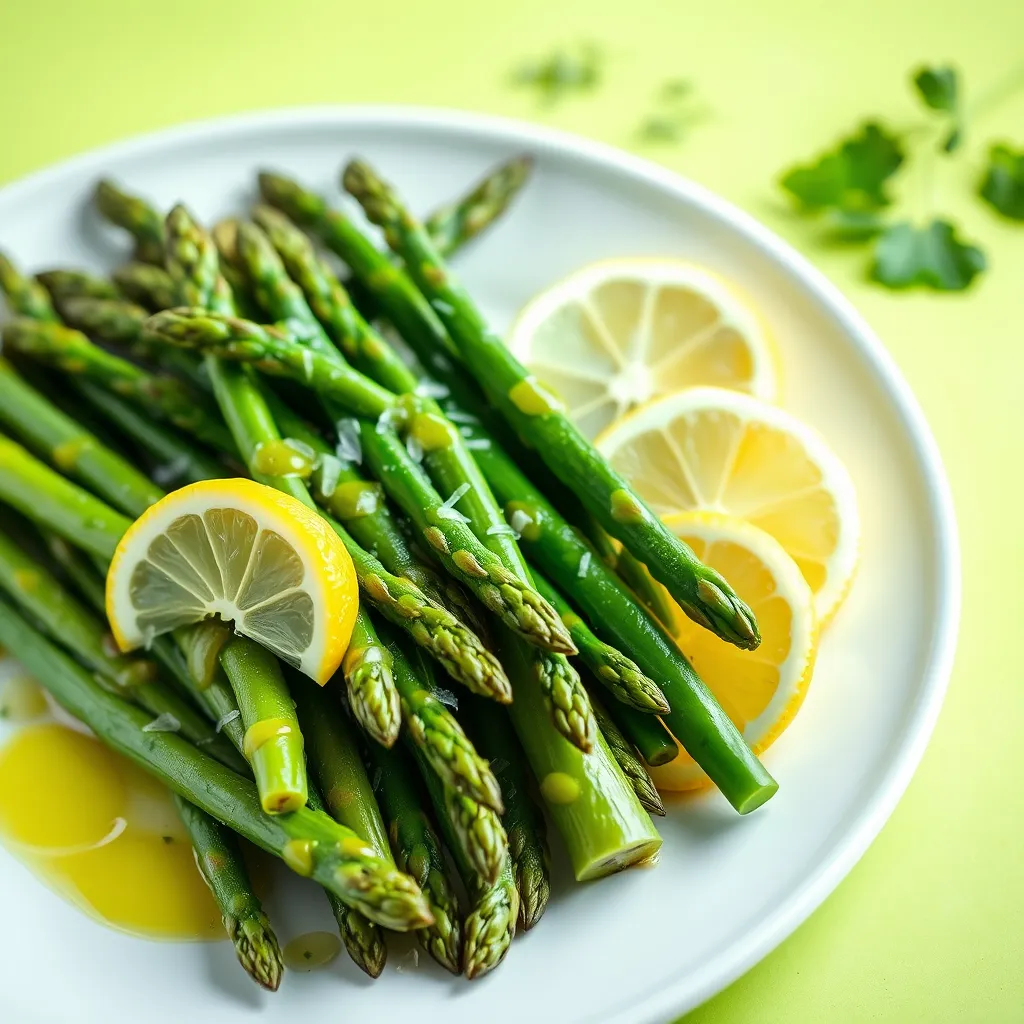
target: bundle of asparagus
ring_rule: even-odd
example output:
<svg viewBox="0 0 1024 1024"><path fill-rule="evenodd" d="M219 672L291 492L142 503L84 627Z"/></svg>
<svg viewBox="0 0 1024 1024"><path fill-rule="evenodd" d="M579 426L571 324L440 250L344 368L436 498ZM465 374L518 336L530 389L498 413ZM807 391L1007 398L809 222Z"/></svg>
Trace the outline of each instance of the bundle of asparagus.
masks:
<svg viewBox="0 0 1024 1024"><path fill-rule="evenodd" d="M553 822L579 881L653 860L662 843L648 816L665 812L645 767L673 758L677 739L741 814L755 809L778 788L648 607L641 562L692 618L742 648L757 646L757 623L723 578L697 561L600 457L498 340L444 261L500 216L529 177L530 159L517 157L421 224L366 163L351 162L341 178L393 251L384 253L351 219L290 179L264 172L251 219L226 220L207 233L180 204L166 216L107 180L95 192L99 213L132 235L133 259L108 278L65 268L27 277L0 255L0 284L12 317L3 329L0 393L0 500L44 532L43 554L26 555L19 524L0 523L0 640L72 714L171 788L204 870L242 964L261 985L276 989L283 971L277 941L249 881L233 832L324 886L351 958L375 978L387 959L383 929L415 930L425 950L447 970L478 978L502 961L517 930L535 926L549 901L547 818ZM112 655L104 637L102 574L131 522L162 497L164 486L247 473L319 512L350 554L363 599L339 677L321 691L253 641L212 619L156 637L148 655ZM619 560L604 560L582 529L599 539L612 535L624 545ZM167 712L181 724L177 733L144 732L147 721ZM341 281L317 245L341 257L349 276ZM446 676L470 692L452 701ZM564 498L566 483L586 509ZM263 728L271 742L246 742Z"/></svg>

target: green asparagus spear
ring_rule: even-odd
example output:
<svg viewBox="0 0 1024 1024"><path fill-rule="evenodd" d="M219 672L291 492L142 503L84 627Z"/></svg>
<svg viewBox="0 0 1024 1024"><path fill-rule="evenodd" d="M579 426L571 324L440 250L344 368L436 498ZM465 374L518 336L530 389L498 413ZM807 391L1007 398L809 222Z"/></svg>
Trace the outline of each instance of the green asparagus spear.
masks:
<svg viewBox="0 0 1024 1024"><path fill-rule="evenodd" d="M35 279L24 276L4 253L0 252L0 291L4 295L10 312L16 316L45 321L58 322L59 318L54 308L49 295L45 288Z"/></svg>
<svg viewBox="0 0 1024 1024"><path fill-rule="evenodd" d="M144 307L152 313L175 305L175 292L173 280L162 266L139 262L129 262L114 270L111 276L119 291L130 301Z"/></svg>
<svg viewBox="0 0 1024 1024"><path fill-rule="evenodd" d="M339 929L343 944L355 964L371 977L376 978L382 973L387 957L387 946L381 929L357 910L350 908L329 890L325 891ZM327 814L325 803L314 782L310 780L307 806L312 810ZM418 937L423 930L417 930Z"/></svg>
<svg viewBox="0 0 1024 1024"><path fill-rule="evenodd" d="M614 758L623 774L627 779L642 806L650 813L663 816L665 812L664 804L634 747L622 732L600 702L592 695L592 704L602 733Z"/></svg>
<svg viewBox="0 0 1024 1024"><path fill-rule="evenodd" d="M321 689L311 682L292 674L292 691L296 698L304 735L308 738L310 766L318 780L324 805L333 818L365 839L378 858L385 863L394 864L384 823L357 747L356 737L340 708L333 704ZM382 934L367 921L349 920L351 914L346 916L343 934L356 939L354 960L371 976L378 977L386 962L386 948ZM375 951L376 955L367 957L367 951Z"/></svg>
<svg viewBox="0 0 1024 1024"><path fill-rule="evenodd" d="M94 197L98 209L107 220L129 232L136 241L135 258L145 263L162 264L164 255L164 224L160 214L141 198L128 194L111 180L101 180L97 185Z"/></svg>
<svg viewBox="0 0 1024 1024"><path fill-rule="evenodd" d="M74 269L56 269L36 274L36 279L48 292L54 304L58 307L67 299L84 297L103 299L120 299L118 289L108 279L90 272Z"/></svg>
<svg viewBox="0 0 1024 1024"><path fill-rule="evenodd" d="M524 186L532 170L533 160L530 155L519 155L504 162L491 170L464 195L432 212L423 223L440 253L448 257L463 247L499 218Z"/></svg>
<svg viewBox="0 0 1024 1024"><path fill-rule="evenodd" d="M96 346L81 332L53 323L20 318L7 323L2 334L4 346L70 374L82 375L220 450L232 451L231 440L215 410L211 409L205 397L192 391L177 379L150 374L131 363Z"/></svg>
<svg viewBox="0 0 1024 1024"><path fill-rule="evenodd" d="M407 728L407 737L445 786L500 814L503 809L500 787L486 760L480 757L457 720L440 699L443 695L437 686L430 666L416 649L406 653L391 630L384 630L381 637L390 652L395 682L402 701L403 720Z"/></svg>
<svg viewBox="0 0 1024 1024"><path fill-rule="evenodd" d="M473 734L492 761L492 766L499 780L506 808L503 819L508 838L510 860L520 899L519 925L525 931L533 927L544 913L550 896L549 866L550 857L547 839L547 826L541 809L535 797L536 784L527 770L525 755L515 736L507 712L484 701L471 699L468 710Z"/></svg>
<svg viewBox="0 0 1024 1024"><path fill-rule="evenodd" d="M458 898L450 881L440 843L423 808L423 801L407 758L400 749L387 750L371 744L367 752L374 779L374 788L386 820L393 854L400 869L414 878L430 905L435 923L415 933L423 948L444 968L455 974L460 973L462 958L462 923Z"/></svg>
<svg viewBox="0 0 1024 1024"><path fill-rule="evenodd" d="M283 326L263 326L239 318L206 312L199 308L182 307L156 314L145 321L142 337L156 344L169 344L214 355L219 359L253 365L262 372L295 380L316 388L343 404L353 415L370 417L375 420L396 405L395 396L371 382L367 378L299 339Z"/></svg>
<svg viewBox="0 0 1024 1024"><path fill-rule="evenodd" d="M600 732L591 753L584 754L545 722L543 714L543 695L533 676L530 663L516 644L501 644L501 657L513 682L515 699L508 711L535 777L539 780L541 796L567 848L578 882L604 876L654 856L662 841L611 754Z"/></svg>
<svg viewBox="0 0 1024 1024"><path fill-rule="evenodd" d="M248 974L262 987L271 991L278 989L284 969L279 944L260 902L252 888L239 846L234 836L207 814L175 793L174 799L178 813L190 836L197 864L221 912L223 924L233 944L239 961Z"/></svg>
<svg viewBox="0 0 1024 1024"><path fill-rule="evenodd" d="M616 649L600 640L554 587L535 571L534 578L537 588L561 616L580 652L580 657L596 678L616 699L642 712L667 713L670 706L660 688L642 672L634 662Z"/></svg>
<svg viewBox="0 0 1024 1024"><path fill-rule="evenodd" d="M559 402L540 386L489 327L470 297L447 268L427 233L400 201L396 193L363 162L352 161L343 175L345 188L359 201L370 220L383 228L389 245L404 261L412 277L437 312L465 362L513 428L536 449L552 471L575 492L601 525L636 555L669 590L688 616L744 649L754 649L760 641L754 616L717 572L701 564L692 553L650 510L565 416Z"/></svg>
<svg viewBox="0 0 1024 1024"><path fill-rule="evenodd" d="M442 832L470 897L469 912L463 923L462 969L469 980L480 977L500 964L506 955L514 937L519 913L519 895L506 842L502 842L496 853L497 860L489 865L486 875L466 844L465 822L457 809L452 806L451 794L432 773L426 772L423 777Z"/></svg>
<svg viewBox="0 0 1024 1024"><path fill-rule="evenodd" d="M98 440L24 381L7 361L0 356L0 423L26 443L29 447L68 475L89 487L111 504L132 515L138 515L162 496L161 491L126 461L100 444Z"/></svg>
<svg viewBox="0 0 1024 1024"><path fill-rule="evenodd" d="M234 691L245 730L243 751L252 768L264 812L271 814L285 813L304 806L307 796L307 781L302 736L291 696L276 658L266 649L245 637L233 637L219 654L221 663Z"/></svg>
<svg viewBox="0 0 1024 1024"><path fill-rule="evenodd" d="M639 751L645 762L653 767L665 764L674 759L678 752L677 745L659 718L648 714L643 714L628 706L614 701L608 708L608 714L618 726L620 730Z"/></svg>
<svg viewBox="0 0 1024 1024"><path fill-rule="evenodd" d="M516 524L528 556L545 572L553 584L572 594L574 602L607 640L630 655L648 677L657 681L672 709L664 718L670 730L741 814L755 809L773 796L779 786L748 748L746 742L662 626L641 607L620 579L604 564L595 550L574 530L495 443L474 449L474 454L499 499L503 502L510 521ZM471 426L474 438L492 440L478 426Z"/></svg>
<svg viewBox="0 0 1024 1024"><path fill-rule="evenodd" d="M364 459L388 493L411 519L449 572L463 583L500 620L530 643L557 653L575 653L575 648L558 616L532 587L504 567L499 558L486 548L464 522L451 500L443 500L394 430L384 424L373 424L362 421L360 429Z"/></svg>
<svg viewBox="0 0 1024 1024"><path fill-rule="evenodd" d="M311 877L383 927L405 931L432 924L429 906L413 880L377 858L361 838L322 814L305 809L271 817L262 811L255 786L197 749L175 733L144 731L149 715L107 692L70 658L51 644L10 606L0 606L0 643L46 687L68 712L90 727L100 739L144 768L177 793L258 846L284 860L297 873Z"/></svg>

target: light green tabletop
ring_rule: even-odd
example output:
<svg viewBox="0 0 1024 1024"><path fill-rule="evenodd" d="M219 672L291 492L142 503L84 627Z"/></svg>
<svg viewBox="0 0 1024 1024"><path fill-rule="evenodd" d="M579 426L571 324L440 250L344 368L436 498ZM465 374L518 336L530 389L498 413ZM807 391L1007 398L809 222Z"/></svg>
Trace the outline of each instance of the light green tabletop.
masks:
<svg viewBox="0 0 1024 1024"><path fill-rule="evenodd" d="M917 118L906 84L908 70L921 61L956 61L969 86L983 91L1024 59L1024 4L1019 0L865 0L853 5L812 0L513 0L403 0L358 4L350 0L166 0L3 0L0 4L0 183L97 144L169 124L244 109L324 102L398 102L469 108L546 122L622 146L635 146L635 126L661 82L674 76L694 80L710 115L681 146L642 150L741 205L803 250L839 284L876 328L909 379L938 437L956 497L963 545L965 590L963 624L954 679L934 739L902 804L867 855L824 906L775 953L689 1019L690 1024L1024 1021L1024 746L1020 739L1024 686L1020 644L1024 566L1024 458L1024 228L1003 224L969 195L981 167L981 141L1000 135L1024 146L1024 93L992 115L963 155L938 173L937 206L983 243L993 268L967 296L895 295L863 283L863 255L818 247L811 228L790 216L772 183L779 169L818 150L866 114L881 114L902 125ZM507 85L509 70L524 59L585 37L610 51L605 83L596 93L547 109Z"/></svg>

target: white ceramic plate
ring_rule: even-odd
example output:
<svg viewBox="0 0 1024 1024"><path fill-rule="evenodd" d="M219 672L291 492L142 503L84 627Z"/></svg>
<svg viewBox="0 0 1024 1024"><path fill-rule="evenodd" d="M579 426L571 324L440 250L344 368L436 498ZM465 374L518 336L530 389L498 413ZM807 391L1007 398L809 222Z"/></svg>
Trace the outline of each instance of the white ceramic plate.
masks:
<svg viewBox="0 0 1024 1024"><path fill-rule="evenodd" d="M16 1024L147 1019L148 1023L232 1024L253 1019L389 1019L499 1024L524 1019L644 1023L668 1020L716 993L776 946L829 894L870 844L904 791L936 720L951 664L959 607L959 564L952 503L934 442L913 397L877 338L824 277L756 222L701 188L618 151L539 128L461 114L382 108L279 111L184 127L110 147L33 176L0 192L0 243L33 270L46 265L112 266L125 254L88 208L91 186L108 173L163 205L184 198L203 219L242 209L252 194L255 169L280 167L334 196L342 160L355 153L366 155L423 210L450 196L500 158L528 149L539 159L534 181L509 215L458 261L465 279L500 329L533 293L589 260L624 255L677 255L699 260L736 279L761 305L780 343L784 361L783 403L819 428L849 466L858 489L863 521L863 564L850 598L824 640L813 684L798 720L766 757L782 788L774 801L744 820L717 797L680 804L658 825L666 839L660 865L584 886L568 885L565 865L557 864L554 901L539 928L516 943L502 969L474 985L454 980L422 959L417 969L399 951L382 980L370 985L343 957L322 973L289 976L276 997L259 995L233 962L229 945L149 944L96 925L41 886L14 860L1 852L0 1019ZM328 922L325 902L296 887L283 887L270 905L282 939Z"/></svg>

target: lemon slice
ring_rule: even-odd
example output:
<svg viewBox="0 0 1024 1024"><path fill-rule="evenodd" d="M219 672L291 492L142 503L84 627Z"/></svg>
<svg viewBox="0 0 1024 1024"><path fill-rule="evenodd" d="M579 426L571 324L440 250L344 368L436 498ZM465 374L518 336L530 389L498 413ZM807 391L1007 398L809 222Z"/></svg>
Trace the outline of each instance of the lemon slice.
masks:
<svg viewBox="0 0 1024 1024"><path fill-rule="evenodd" d="M758 315L726 279L695 264L671 258L633 259L602 261L584 267L536 296L520 313L507 339L510 350L544 383L561 395L578 427L590 438L634 407L662 395L688 386L711 385L733 388L773 401L776 393L777 361L774 348Z"/></svg>
<svg viewBox="0 0 1024 1024"><path fill-rule="evenodd" d="M153 637L216 615L233 622L236 631L266 646L283 660L323 685L338 668L349 642L358 605L357 581L351 559L337 534L316 513L292 497L254 481L239 478L199 482L173 492L145 511L121 539L107 575L106 611L117 644L124 652L147 644Z"/></svg>
<svg viewBox="0 0 1024 1024"><path fill-rule="evenodd" d="M855 492L847 470L817 432L785 411L742 393L711 387L688 389L646 404L599 436L596 446L661 516L692 510L718 511L747 520L775 537L800 568L815 595L818 618L823 624L833 615L847 591L857 564L860 527Z"/></svg>
<svg viewBox="0 0 1024 1024"><path fill-rule="evenodd" d="M664 522L691 547L701 560L721 572L757 615L763 641L756 651L742 651L691 621L678 608L673 626L679 645L756 754L767 748L791 722L802 702L812 675L816 655L818 631L813 596L800 570L778 542L762 530L740 520L714 513L673 514ZM672 762L650 771L657 787L668 790L687 790L708 784L708 778L683 750Z"/></svg>

